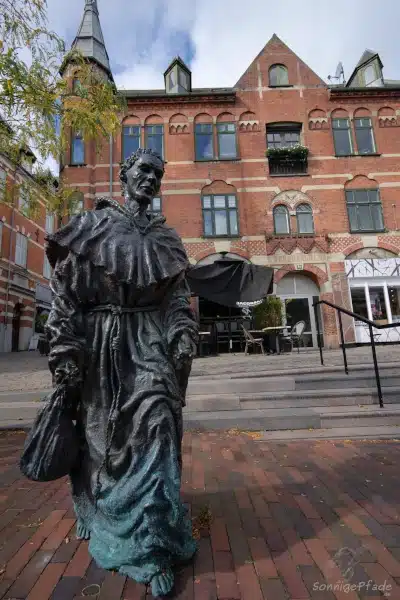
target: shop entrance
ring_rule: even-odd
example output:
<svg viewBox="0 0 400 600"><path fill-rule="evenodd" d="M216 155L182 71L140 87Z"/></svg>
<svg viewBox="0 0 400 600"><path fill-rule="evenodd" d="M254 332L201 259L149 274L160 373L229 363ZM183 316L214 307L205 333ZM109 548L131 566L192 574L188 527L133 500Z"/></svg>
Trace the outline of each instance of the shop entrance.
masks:
<svg viewBox="0 0 400 600"><path fill-rule="evenodd" d="M313 303L319 299L319 289L316 283L309 277L301 273L288 273L278 282L276 295L280 297L283 303L284 323L292 327L300 321L304 321L306 325L303 337L304 345L308 347L318 347L317 332ZM322 324L320 311L318 312L321 337L321 343L323 343Z"/></svg>

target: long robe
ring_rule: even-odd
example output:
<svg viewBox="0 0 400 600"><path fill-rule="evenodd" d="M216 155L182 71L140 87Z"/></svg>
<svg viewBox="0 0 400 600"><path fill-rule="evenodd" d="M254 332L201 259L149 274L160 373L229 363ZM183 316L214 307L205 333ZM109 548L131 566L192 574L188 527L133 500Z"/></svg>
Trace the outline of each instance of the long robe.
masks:
<svg viewBox="0 0 400 600"><path fill-rule="evenodd" d="M153 575L193 556L196 548L188 515L180 497L181 469L182 410L190 364L181 372L175 368L170 351L184 331L196 341L197 327L189 302L189 293L185 278L188 261L182 242L176 232L166 226L164 217L151 217L146 228L139 225L131 213L115 201L103 199L94 210L77 215L64 227L48 237L47 255L54 269L51 285L54 297L47 325L50 342L49 364L55 384L65 384L77 407L77 422L82 438L80 463L71 475L73 501L78 520L78 530L90 538L89 551L101 567L120 571L141 582L149 582Z"/></svg>

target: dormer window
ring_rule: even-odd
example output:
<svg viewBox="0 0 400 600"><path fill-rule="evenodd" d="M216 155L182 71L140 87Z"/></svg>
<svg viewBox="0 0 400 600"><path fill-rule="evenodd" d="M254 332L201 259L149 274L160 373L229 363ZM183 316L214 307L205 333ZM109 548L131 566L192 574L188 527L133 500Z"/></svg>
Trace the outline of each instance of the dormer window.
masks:
<svg viewBox="0 0 400 600"><path fill-rule="evenodd" d="M365 85L368 86L372 84L376 79L376 73L374 64L369 64L364 70L364 75Z"/></svg>
<svg viewBox="0 0 400 600"><path fill-rule="evenodd" d="M178 56L172 62L164 74L165 83L166 94L185 94L191 92L191 72L182 60Z"/></svg>

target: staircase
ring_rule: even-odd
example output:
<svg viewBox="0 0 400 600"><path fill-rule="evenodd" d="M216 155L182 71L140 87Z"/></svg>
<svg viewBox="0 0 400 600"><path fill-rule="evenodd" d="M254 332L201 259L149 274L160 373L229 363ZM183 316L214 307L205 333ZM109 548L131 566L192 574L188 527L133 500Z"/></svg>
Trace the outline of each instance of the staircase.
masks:
<svg viewBox="0 0 400 600"><path fill-rule="evenodd" d="M379 408L375 377L372 364L351 365L349 375L345 374L342 366L308 366L281 370L257 370L252 373L248 371L208 376L194 375L190 380L187 397L187 405L184 410L184 421L187 429L225 429L238 428L244 430L278 432L287 431L332 430L331 434L340 437L340 429L357 429L363 427L377 429L390 428L391 434L400 435L400 404L400 362L386 363L379 369L385 407ZM313 362L317 357L313 355Z"/></svg>

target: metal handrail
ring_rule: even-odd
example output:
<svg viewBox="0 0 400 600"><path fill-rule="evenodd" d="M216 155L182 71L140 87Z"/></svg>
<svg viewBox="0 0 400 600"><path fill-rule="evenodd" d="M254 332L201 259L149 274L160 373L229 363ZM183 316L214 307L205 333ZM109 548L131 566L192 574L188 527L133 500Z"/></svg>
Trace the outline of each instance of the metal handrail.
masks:
<svg viewBox="0 0 400 600"><path fill-rule="evenodd" d="M364 317L326 300L318 300L313 303L317 333L318 344L320 355L321 365L324 365L323 352L321 342L320 325L317 310L318 305L324 304L336 310L338 317L341 341L341 346L343 355L345 374L349 374L346 351L346 346L344 338L342 318L341 314L343 313L357 320L365 323L369 326L369 330L376 381L379 402L379 406L383 409L383 399L378 365L377 361L375 341L373 335L372 328L381 329L385 329L399 327L400 323L395 323L380 325Z"/></svg>

